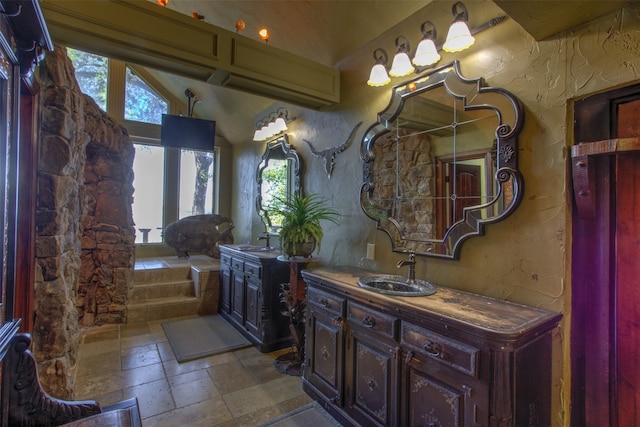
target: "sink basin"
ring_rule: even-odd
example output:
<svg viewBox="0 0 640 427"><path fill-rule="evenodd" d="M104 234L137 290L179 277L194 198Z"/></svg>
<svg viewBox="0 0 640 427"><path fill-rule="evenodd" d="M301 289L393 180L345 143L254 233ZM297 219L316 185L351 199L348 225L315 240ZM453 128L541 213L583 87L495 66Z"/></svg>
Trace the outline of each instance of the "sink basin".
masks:
<svg viewBox="0 0 640 427"><path fill-rule="evenodd" d="M427 296L436 293L436 287L431 283L426 281L420 280L409 281L407 277L392 275L375 275L373 276L363 276L358 279L358 285L363 288L376 292L388 295L401 296Z"/></svg>
<svg viewBox="0 0 640 427"><path fill-rule="evenodd" d="M254 245L239 245L237 249L241 251L260 252L265 252L274 250L274 247L269 247Z"/></svg>

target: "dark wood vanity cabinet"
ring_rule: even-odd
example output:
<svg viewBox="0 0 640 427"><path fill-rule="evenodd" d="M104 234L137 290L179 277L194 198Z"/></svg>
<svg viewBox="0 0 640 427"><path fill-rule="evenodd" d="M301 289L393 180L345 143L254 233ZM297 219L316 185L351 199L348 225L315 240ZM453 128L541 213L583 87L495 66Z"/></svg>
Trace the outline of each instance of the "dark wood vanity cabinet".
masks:
<svg viewBox="0 0 640 427"><path fill-rule="evenodd" d="M287 264L277 260L278 253L273 251L260 252L240 251L241 245L220 245L220 314L239 330L262 352L268 352L285 347L291 343L291 337L289 327L289 318L281 313L285 308L280 299L280 284L289 282L289 269Z"/></svg>
<svg viewBox="0 0 640 427"><path fill-rule="evenodd" d="M428 297L390 297L358 288L356 279L371 272L346 267L306 270L302 273L308 288L306 365L303 374L303 389L345 425L390 426L445 426L449 427L550 426L551 360L551 333L561 318L560 314L445 288Z"/></svg>

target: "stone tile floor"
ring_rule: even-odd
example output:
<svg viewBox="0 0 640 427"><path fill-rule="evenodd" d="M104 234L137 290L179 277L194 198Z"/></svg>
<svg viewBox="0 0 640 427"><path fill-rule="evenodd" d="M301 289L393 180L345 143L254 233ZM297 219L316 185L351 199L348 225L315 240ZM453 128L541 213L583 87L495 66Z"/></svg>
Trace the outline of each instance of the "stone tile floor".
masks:
<svg viewBox="0 0 640 427"><path fill-rule="evenodd" d="M102 406L133 397L138 397L144 427L165 426L175 427L206 426L254 426L312 401L301 389L301 378L279 373L273 366L274 359L289 349L267 354L260 353L254 346L185 363L178 364L159 321L129 325L103 326L85 334L79 349L78 361L75 371L75 400L96 399Z"/></svg>

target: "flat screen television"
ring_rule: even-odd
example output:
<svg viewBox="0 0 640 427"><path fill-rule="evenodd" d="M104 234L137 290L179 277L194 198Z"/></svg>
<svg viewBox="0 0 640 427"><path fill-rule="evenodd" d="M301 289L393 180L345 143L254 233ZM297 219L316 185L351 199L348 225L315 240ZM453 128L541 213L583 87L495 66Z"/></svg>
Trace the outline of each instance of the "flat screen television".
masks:
<svg viewBox="0 0 640 427"><path fill-rule="evenodd" d="M215 134L216 122L214 121L184 116L163 114L161 126L161 145L168 147L173 147L184 148L203 151L213 151L215 140Z"/></svg>

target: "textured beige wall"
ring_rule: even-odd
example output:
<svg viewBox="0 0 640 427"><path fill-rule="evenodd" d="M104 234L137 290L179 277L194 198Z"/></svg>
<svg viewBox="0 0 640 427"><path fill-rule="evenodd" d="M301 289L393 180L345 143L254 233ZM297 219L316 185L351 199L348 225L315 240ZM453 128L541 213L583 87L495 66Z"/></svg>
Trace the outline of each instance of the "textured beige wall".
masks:
<svg viewBox="0 0 640 427"><path fill-rule="evenodd" d="M525 179L525 194L522 203L513 215L504 221L487 227L485 235L466 240L457 261L419 257L415 275L440 285L469 291L564 313L564 319L554 336L553 397L553 426L568 424L570 372L568 338L570 299L570 190L567 178L567 146L571 145L568 112L569 99L639 80L640 76L640 5L635 5L543 42L536 42L516 22L509 20L476 36L476 44L465 52L443 55L440 65L458 58L463 75L470 78L484 77L488 85L505 88L517 96L525 107L525 124L519 144L519 165ZM374 48L382 47L391 53L395 36L402 34L415 43L420 39L419 28L422 20L433 19L443 38L450 18L449 2L433 2L405 22L364 47L360 52L338 64L342 74L342 102L330 111L319 112L290 107L298 118L290 126L289 139L304 161L303 187L306 193L322 193L342 215L340 224L327 226L318 263L330 265L357 265L365 255L367 243L375 243L377 270L396 274L395 264L403 255L391 252L390 241L360 209L358 198L362 175L359 145L366 128L376 120L376 114L387 105L390 88L371 88L366 85ZM253 144L234 147L233 216L237 226L236 241L254 240L263 230L254 209L255 189L253 174L265 144ZM334 146L342 142L356 123L362 120L364 124L347 150L338 156L332 176L328 179L321 161L311 153L303 139L311 140L320 149ZM503 12L493 3L486 0L467 3L471 22L480 23Z"/></svg>

